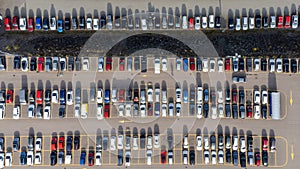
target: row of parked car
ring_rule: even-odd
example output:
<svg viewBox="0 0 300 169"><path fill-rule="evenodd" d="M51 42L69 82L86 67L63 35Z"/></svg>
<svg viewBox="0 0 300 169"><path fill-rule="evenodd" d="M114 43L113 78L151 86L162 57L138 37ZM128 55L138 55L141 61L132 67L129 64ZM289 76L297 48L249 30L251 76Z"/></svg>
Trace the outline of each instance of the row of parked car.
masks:
<svg viewBox="0 0 300 169"><path fill-rule="evenodd" d="M52 136L51 140L50 165L73 164L73 156L75 152L80 152L80 165L86 165L86 158L90 167L94 165L98 166L102 165L102 151L118 151L118 165L120 166L124 165L123 159L125 155L125 166L130 166L131 156L131 151L135 151L140 149L146 151L147 166L152 164L152 150L161 148L160 134L158 132L154 132L154 137L151 132L146 133L144 129L141 129L141 134L130 134L129 128L127 128L126 133L115 135L99 137L96 138L95 148L87 150L81 146L79 134L71 135L66 135ZM276 139L273 137L261 137L261 148L254 144L253 137L250 135L246 137L244 136L232 135L234 136L226 135L209 135L198 135L194 136L184 135L182 142L182 163L185 165L195 165L196 157L195 151L202 151L204 159L204 164L217 164L231 163L236 166L240 163L241 167L246 167L246 160L250 166L256 165L268 166L268 152L276 152ZM7 166L12 166L13 160L12 156L14 152L20 152L20 165L25 165L29 166L42 164L42 156L47 151L43 151L43 137L29 135L27 149L20 150L20 136L14 136L12 151L3 152L6 148L4 143L5 141L4 136L0 138L0 168ZM174 164L173 154L174 138L172 134L168 134L167 139L167 147L162 149L160 155L160 164ZM190 144L189 141L193 136L195 140L194 144ZM241 160L237 160L239 156Z"/></svg>
<svg viewBox="0 0 300 169"><path fill-rule="evenodd" d="M79 29L94 30L101 30L108 29L106 30L118 29L141 30L164 29L182 29L197 30L211 28L221 29L221 17L213 14L205 15L207 14L191 16L181 15L183 16L163 13L162 14L153 12L145 13L131 15L121 15L123 16L108 14L104 14L99 17L88 15L89 16L72 17L68 16L62 17L51 16L35 17L36 18L28 17L30 18L15 16L11 19L8 15L4 19L5 31L16 30L27 30L31 32L35 30L42 30L46 31L51 30L56 30L61 33L65 30L75 30ZM229 30L245 30L257 28L291 28L295 29L299 27L298 16L295 12L291 15L279 16L272 15L262 17L259 13L254 16L241 16L243 17L237 16L235 18L229 17L227 26Z"/></svg>
<svg viewBox="0 0 300 169"><path fill-rule="evenodd" d="M232 56L234 57L218 58L220 59L210 58L176 58L176 71L189 71L218 72L231 71L235 72L244 71L250 72L255 71L264 71L275 72L296 73L300 71L300 60L293 58L276 58L278 59L270 58L245 58ZM72 57L37 57L15 56L13 62L14 70L46 72L53 71L78 71L82 70L86 71L90 70L90 58ZM148 64L148 60L146 56L135 57L118 57L118 70L113 71L136 71L147 72ZM112 67L113 61L112 57L98 57L98 66L96 71L100 72L107 71L112 71ZM154 60L154 66L155 74L158 74L162 71L168 71L168 58L162 58L156 57ZM6 61L5 57L0 57L0 71L6 70Z"/></svg>

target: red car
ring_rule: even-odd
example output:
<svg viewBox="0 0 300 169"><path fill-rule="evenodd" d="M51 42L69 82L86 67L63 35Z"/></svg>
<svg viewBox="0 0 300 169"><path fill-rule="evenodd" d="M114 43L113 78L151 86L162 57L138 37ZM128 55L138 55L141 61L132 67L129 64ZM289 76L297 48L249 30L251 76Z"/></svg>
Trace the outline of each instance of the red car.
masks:
<svg viewBox="0 0 300 169"><path fill-rule="evenodd" d="M44 57L39 57L38 60L38 71L44 71Z"/></svg>
<svg viewBox="0 0 300 169"><path fill-rule="evenodd" d="M268 139L267 138L263 138L263 148L262 146L263 151L268 151Z"/></svg>
<svg viewBox="0 0 300 169"><path fill-rule="evenodd" d="M230 58L226 58L225 61L225 71L230 71Z"/></svg>
<svg viewBox="0 0 300 169"><path fill-rule="evenodd" d="M52 137L51 144L51 149L52 151L56 151L57 149L57 137Z"/></svg>
<svg viewBox="0 0 300 169"><path fill-rule="evenodd" d="M125 91L126 90L122 89L117 92L119 92L118 96L119 94L119 102L124 102L125 95Z"/></svg>
<svg viewBox="0 0 300 169"><path fill-rule="evenodd" d="M6 99L6 103L13 103L13 92L14 94L13 90L8 90L7 92Z"/></svg>
<svg viewBox="0 0 300 169"><path fill-rule="evenodd" d="M161 154L161 164L166 164L166 158L167 152L166 151L162 151Z"/></svg>
<svg viewBox="0 0 300 169"><path fill-rule="evenodd" d="M94 152L89 152L88 159L88 164L89 166L93 166L94 164Z"/></svg>
<svg viewBox="0 0 300 169"><path fill-rule="evenodd" d="M125 63L125 58L120 58L119 65L119 71L124 71Z"/></svg>
<svg viewBox="0 0 300 169"><path fill-rule="evenodd" d="M29 32L33 32L34 28L34 19L33 18L29 18L28 21L28 30Z"/></svg>
<svg viewBox="0 0 300 169"><path fill-rule="evenodd" d="M261 153L257 152L255 154L255 164L256 166L260 166L260 154Z"/></svg>
<svg viewBox="0 0 300 169"><path fill-rule="evenodd" d="M232 103L237 103L237 89L235 88L233 89L232 90Z"/></svg>
<svg viewBox="0 0 300 169"><path fill-rule="evenodd" d="M148 106L147 111L147 116L153 116L153 107L152 103L148 103L147 108Z"/></svg>
<svg viewBox="0 0 300 169"><path fill-rule="evenodd" d="M43 90L37 90L36 95L36 104L43 104Z"/></svg>
<svg viewBox="0 0 300 169"><path fill-rule="evenodd" d="M64 149L64 148L65 142L64 144L65 140L64 136L60 136L59 139L59 149Z"/></svg>
<svg viewBox="0 0 300 169"><path fill-rule="evenodd" d="M277 28L283 28L283 17L282 16L278 16Z"/></svg>
<svg viewBox="0 0 300 169"><path fill-rule="evenodd" d="M194 18L189 18L189 29L192 30L194 29Z"/></svg>
<svg viewBox="0 0 300 169"><path fill-rule="evenodd" d="M190 58L190 70L193 71L195 70L195 58Z"/></svg>
<svg viewBox="0 0 300 169"><path fill-rule="evenodd" d="M19 28L18 21L19 23L19 17L15 16L13 18L13 23L12 24L13 30L18 30Z"/></svg>
<svg viewBox="0 0 300 169"><path fill-rule="evenodd" d="M104 109L104 118L109 118L110 116L110 105L109 104L105 104Z"/></svg>
<svg viewBox="0 0 300 169"><path fill-rule="evenodd" d="M290 28L290 22L291 24L290 16L285 16L285 23L284 27L286 28Z"/></svg>
<svg viewBox="0 0 300 169"><path fill-rule="evenodd" d="M253 116L252 107L253 106L249 105L247 107L247 116L248 118L252 118Z"/></svg>
<svg viewBox="0 0 300 169"><path fill-rule="evenodd" d="M10 23L11 21L9 17L7 17L4 19L5 31L10 31L11 29L11 24Z"/></svg>
<svg viewBox="0 0 300 169"><path fill-rule="evenodd" d="M112 58L111 57L107 57L106 60L106 70L109 71L112 69Z"/></svg>

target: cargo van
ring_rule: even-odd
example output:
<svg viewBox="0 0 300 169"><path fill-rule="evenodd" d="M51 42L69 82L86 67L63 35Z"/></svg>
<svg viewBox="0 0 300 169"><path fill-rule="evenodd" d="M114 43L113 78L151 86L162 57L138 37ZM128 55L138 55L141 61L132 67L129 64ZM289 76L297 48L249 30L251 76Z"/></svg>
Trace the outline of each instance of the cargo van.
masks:
<svg viewBox="0 0 300 169"><path fill-rule="evenodd" d="M22 105L26 105L27 103L27 99L28 93L27 89L21 89L20 92L19 98L21 106Z"/></svg>

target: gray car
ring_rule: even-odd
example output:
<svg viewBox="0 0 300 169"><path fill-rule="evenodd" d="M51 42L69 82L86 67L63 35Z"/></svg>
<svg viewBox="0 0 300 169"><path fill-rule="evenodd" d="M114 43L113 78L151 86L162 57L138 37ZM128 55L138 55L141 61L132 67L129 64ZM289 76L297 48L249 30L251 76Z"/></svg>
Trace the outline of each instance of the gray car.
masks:
<svg viewBox="0 0 300 169"><path fill-rule="evenodd" d="M146 57L142 57L141 66L141 72L147 72L147 58Z"/></svg>
<svg viewBox="0 0 300 169"><path fill-rule="evenodd" d="M47 57L46 59L45 66L45 71L48 72L52 70L52 58Z"/></svg>
<svg viewBox="0 0 300 169"><path fill-rule="evenodd" d="M133 58L129 57L127 59L127 69L128 71L132 71L132 59Z"/></svg>
<svg viewBox="0 0 300 169"><path fill-rule="evenodd" d="M134 57L134 68L135 70L139 70L140 68L140 57Z"/></svg>

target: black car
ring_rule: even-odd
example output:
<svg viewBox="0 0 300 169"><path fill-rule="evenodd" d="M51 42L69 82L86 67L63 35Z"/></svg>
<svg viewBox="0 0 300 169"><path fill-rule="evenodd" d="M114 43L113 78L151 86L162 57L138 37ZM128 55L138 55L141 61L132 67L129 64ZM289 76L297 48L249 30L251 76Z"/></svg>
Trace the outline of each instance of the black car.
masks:
<svg viewBox="0 0 300 169"><path fill-rule="evenodd" d="M267 106L266 105L262 105L261 108L262 115L263 119L267 119Z"/></svg>
<svg viewBox="0 0 300 169"><path fill-rule="evenodd" d="M68 60L68 71L73 71L74 69L74 57L69 57Z"/></svg>
<svg viewBox="0 0 300 169"><path fill-rule="evenodd" d="M230 103L231 98L230 95L230 89L228 87L225 92L226 97L225 95L226 99L226 103Z"/></svg>
<svg viewBox="0 0 300 169"><path fill-rule="evenodd" d="M120 28L120 17L121 16L117 15L115 17L115 28L118 29Z"/></svg>
<svg viewBox="0 0 300 169"><path fill-rule="evenodd" d="M245 114L245 106L242 104L240 104L239 107L239 114L241 119L244 119L246 115Z"/></svg>
<svg viewBox="0 0 300 169"><path fill-rule="evenodd" d="M230 149L227 149L226 152L226 163L231 163L231 154Z"/></svg>
<svg viewBox="0 0 300 169"><path fill-rule="evenodd" d="M145 130L143 129L141 129L140 136L140 148L143 149L145 148L145 143L146 145L145 141L146 142Z"/></svg>
<svg viewBox="0 0 300 169"><path fill-rule="evenodd" d="M267 71L267 66L268 68L267 61L267 60L263 58L262 60L261 58L261 71Z"/></svg>
<svg viewBox="0 0 300 169"><path fill-rule="evenodd" d="M15 56L14 59L14 69L20 69L21 67L21 57L19 56Z"/></svg>
<svg viewBox="0 0 300 169"><path fill-rule="evenodd" d="M252 58L246 58L246 69L248 72L252 72Z"/></svg>
<svg viewBox="0 0 300 169"><path fill-rule="evenodd" d="M75 61L76 67L76 71L80 71L81 69L81 61L80 57L76 57Z"/></svg>
<svg viewBox="0 0 300 169"><path fill-rule="evenodd" d="M240 153L240 164L242 168L245 168L246 166L246 157L245 153Z"/></svg>
<svg viewBox="0 0 300 169"><path fill-rule="evenodd" d="M236 151L232 151L232 161L234 166L238 166L238 152Z"/></svg>
<svg viewBox="0 0 300 169"><path fill-rule="evenodd" d="M238 60L239 64L239 68L238 66L239 71L244 71L244 66L245 68L244 63L244 59L243 58L239 58L239 62Z"/></svg>
<svg viewBox="0 0 300 169"><path fill-rule="evenodd" d="M67 153L68 151L72 151L72 149L73 137L72 136L68 136L67 138L66 145L66 149Z"/></svg>
<svg viewBox="0 0 300 169"><path fill-rule="evenodd" d="M291 59L291 72L293 73L297 73L297 63L295 59Z"/></svg>
<svg viewBox="0 0 300 169"><path fill-rule="evenodd" d="M196 67L197 71L202 71L202 62L201 58L197 58L197 69Z"/></svg>
<svg viewBox="0 0 300 169"><path fill-rule="evenodd" d="M105 29L106 25L106 16L105 15L101 15L100 20L100 29Z"/></svg>
<svg viewBox="0 0 300 169"><path fill-rule="evenodd" d="M256 15L255 20L255 27L257 28L261 28L261 16L260 15Z"/></svg>
<svg viewBox="0 0 300 169"><path fill-rule="evenodd" d="M204 114L204 118L208 118L208 115L209 107L208 103L204 103L203 107L204 107L203 111L204 110L203 112Z"/></svg>
<svg viewBox="0 0 300 169"><path fill-rule="evenodd" d="M268 28L269 26L269 18L267 17L263 17L263 28Z"/></svg>
<svg viewBox="0 0 300 169"><path fill-rule="evenodd" d="M132 101L132 90L130 87L127 91L126 98L127 101Z"/></svg>
<svg viewBox="0 0 300 169"><path fill-rule="evenodd" d="M289 70L289 59L285 58L283 60L283 72L287 72L288 74Z"/></svg>
<svg viewBox="0 0 300 169"><path fill-rule="evenodd" d="M262 154L262 162L263 166L268 166L268 152L267 151L263 151Z"/></svg>
<svg viewBox="0 0 300 169"><path fill-rule="evenodd" d="M141 66L141 72L147 72L147 58L146 57L142 57Z"/></svg>
<svg viewBox="0 0 300 169"><path fill-rule="evenodd" d="M122 15L122 24L121 25L122 29L126 29L127 27L127 16L126 15Z"/></svg>
<svg viewBox="0 0 300 169"><path fill-rule="evenodd" d="M228 29L230 30L234 30L234 19L230 18L229 20L228 18Z"/></svg>
<svg viewBox="0 0 300 169"><path fill-rule="evenodd" d="M85 17L84 16L80 16L79 21L79 28L81 29L85 29Z"/></svg>
<svg viewBox="0 0 300 169"><path fill-rule="evenodd" d="M74 30L78 29L78 21L77 17L73 17L72 20L72 30Z"/></svg>
<svg viewBox="0 0 300 169"><path fill-rule="evenodd" d="M53 166L57 164L57 152L56 151L52 151L50 155L50 162L51 166Z"/></svg>
<svg viewBox="0 0 300 169"><path fill-rule="evenodd" d="M244 90L239 90L239 102L240 104L244 104L245 100L245 95Z"/></svg>
<svg viewBox="0 0 300 169"><path fill-rule="evenodd" d="M78 150L80 146L80 136L75 136L74 139L74 150Z"/></svg>
<svg viewBox="0 0 300 169"><path fill-rule="evenodd" d="M46 32L49 28L49 18L48 17L44 17L43 20L43 28Z"/></svg>
<svg viewBox="0 0 300 169"><path fill-rule="evenodd" d="M232 104L233 120L234 119L238 119L238 111L237 104Z"/></svg>
<svg viewBox="0 0 300 169"><path fill-rule="evenodd" d="M248 147L247 149L248 151L252 151L253 149L253 138L250 134L247 139L247 143Z"/></svg>
<svg viewBox="0 0 300 169"><path fill-rule="evenodd" d="M221 26L221 20L220 16L216 16L215 19L215 28L220 28Z"/></svg>
<svg viewBox="0 0 300 169"><path fill-rule="evenodd" d="M139 70L140 68L140 57L134 57L134 68L135 70Z"/></svg>
<svg viewBox="0 0 300 169"><path fill-rule="evenodd" d="M59 112L59 118L64 118L65 116L65 107L63 104L61 107L60 105Z"/></svg>
<svg viewBox="0 0 300 169"><path fill-rule="evenodd" d="M70 30L71 24L71 22L70 17L65 17L64 25L65 29L66 30Z"/></svg>
<svg viewBox="0 0 300 169"><path fill-rule="evenodd" d="M190 165L195 165L195 151L194 150L190 150L190 155L189 153L190 161Z"/></svg>
<svg viewBox="0 0 300 169"><path fill-rule="evenodd" d="M230 104L225 104L225 111L226 117L231 117L231 113Z"/></svg>

